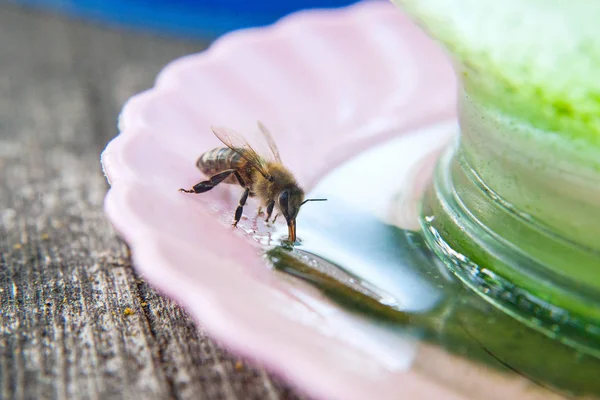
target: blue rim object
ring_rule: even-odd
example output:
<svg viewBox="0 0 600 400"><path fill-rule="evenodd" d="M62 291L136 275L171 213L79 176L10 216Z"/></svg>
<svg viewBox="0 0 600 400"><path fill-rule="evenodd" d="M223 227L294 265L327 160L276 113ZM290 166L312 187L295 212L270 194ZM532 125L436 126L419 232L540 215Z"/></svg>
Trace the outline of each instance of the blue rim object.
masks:
<svg viewBox="0 0 600 400"><path fill-rule="evenodd" d="M299 0L277 1L210 0L53 0L12 0L12 3L25 5L44 10L62 13L71 17L81 18L106 24L122 26L186 37L205 38L214 37L231 30L271 24L285 15L298 10L310 8L336 8L353 4L357 0Z"/></svg>

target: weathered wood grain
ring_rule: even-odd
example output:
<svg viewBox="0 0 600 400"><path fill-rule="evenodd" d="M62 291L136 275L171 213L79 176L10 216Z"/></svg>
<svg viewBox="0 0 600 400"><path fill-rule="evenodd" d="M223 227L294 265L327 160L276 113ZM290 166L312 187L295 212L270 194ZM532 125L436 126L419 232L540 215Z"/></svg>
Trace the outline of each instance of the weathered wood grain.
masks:
<svg viewBox="0 0 600 400"><path fill-rule="evenodd" d="M130 264L126 247L118 238L103 214L102 205L107 186L100 169L99 153L116 133L116 118L123 101L131 95L150 86L158 70L172 58L201 49L202 45L101 28L29 11L5 4L0 8L0 397L6 399L103 399L107 398L258 399L298 398L297 394L259 367L243 364L204 334L181 308L156 292L137 276Z"/></svg>

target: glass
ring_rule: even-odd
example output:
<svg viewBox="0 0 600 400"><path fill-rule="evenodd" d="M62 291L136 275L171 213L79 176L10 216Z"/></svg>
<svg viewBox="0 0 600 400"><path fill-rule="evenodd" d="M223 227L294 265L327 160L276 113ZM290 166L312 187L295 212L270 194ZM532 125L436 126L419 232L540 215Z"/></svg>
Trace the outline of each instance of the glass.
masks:
<svg viewBox="0 0 600 400"><path fill-rule="evenodd" d="M594 1L522 0L499 1L485 0L393 0L445 46L452 57L459 82L458 96L460 131L459 139L439 162L435 178L424 199L421 220L427 242L457 276L487 299L519 319L551 336L595 353L600 350L600 43L595 19L597 5Z"/></svg>

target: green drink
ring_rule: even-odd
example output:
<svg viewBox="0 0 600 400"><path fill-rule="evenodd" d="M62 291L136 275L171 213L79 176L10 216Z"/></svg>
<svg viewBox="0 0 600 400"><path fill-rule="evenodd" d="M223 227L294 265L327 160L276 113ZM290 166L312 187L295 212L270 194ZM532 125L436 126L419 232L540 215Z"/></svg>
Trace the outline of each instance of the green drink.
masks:
<svg viewBox="0 0 600 400"><path fill-rule="evenodd" d="M424 26L427 31L444 45L453 58L460 84L458 93L461 134L457 145L441 159L435 179L423 201L422 224L430 244L458 276L488 299L522 320L566 341L594 348L600 343L600 22L600 5L594 0L565 1L553 0L392 0Z"/></svg>

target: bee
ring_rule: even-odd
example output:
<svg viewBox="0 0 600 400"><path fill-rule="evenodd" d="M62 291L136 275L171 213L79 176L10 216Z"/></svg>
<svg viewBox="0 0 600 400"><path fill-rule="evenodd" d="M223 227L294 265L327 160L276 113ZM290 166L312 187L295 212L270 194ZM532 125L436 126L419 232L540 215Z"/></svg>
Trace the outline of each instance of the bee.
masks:
<svg viewBox="0 0 600 400"><path fill-rule="evenodd" d="M278 211L273 220L274 223L278 214L282 214L286 220L288 228L289 239L292 243L296 241L296 219L301 206L310 201L323 201L327 199L305 199L305 194L293 175L283 164L276 144L267 128L259 121L258 126L261 133L272 153L272 157L264 157L258 154L243 137L230 129L221 127L211 127L214 134L226 147L215 148L202 154L198 159L196 163L197 168L206 176L211 176L208 180L199 182L190 189L179 189L180 192L197 194L206 192L212 189L220 183L239 184L244 190L236 209L232 226L236 227L243 213L243 208L247 201L248 197L257 197L261 202L261 208L266 207L266 221L268 223L276 206Z"/></svg>

